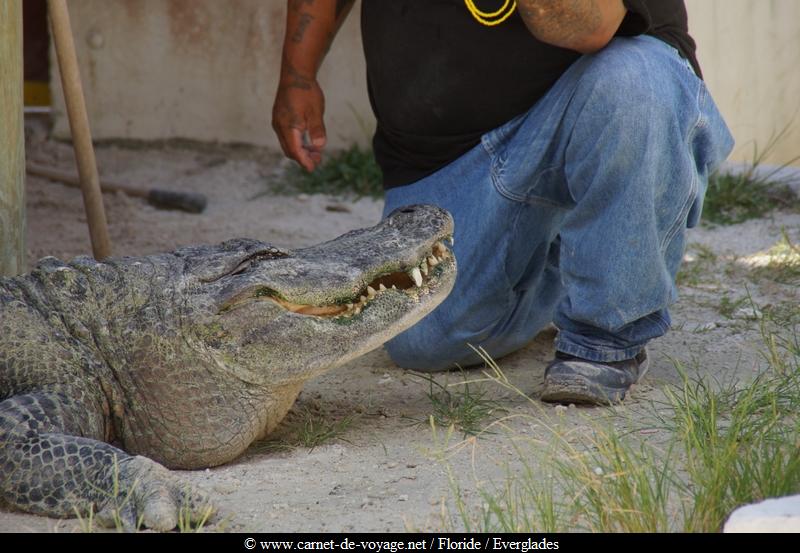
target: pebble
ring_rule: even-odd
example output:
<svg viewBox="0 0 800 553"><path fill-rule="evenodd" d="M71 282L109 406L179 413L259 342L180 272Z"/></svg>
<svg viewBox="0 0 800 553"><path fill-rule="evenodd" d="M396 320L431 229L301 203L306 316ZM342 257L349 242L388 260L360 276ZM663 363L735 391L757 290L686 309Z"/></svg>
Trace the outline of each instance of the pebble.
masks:
<svg viewBox="0 0 800 553"><path fill-rule="evenodd" d="M219 482L213 485L214 491L221 494L226 495L232 494L239 489L240 483L236 482Z"/></svg>
<svg viewBox="0 0 800 553"><path fill-rule="evenodd" d="M713 330L719 326L718 323L712 321L712 322L701 323L696 325L693 331L694 333L701 332L705 332Z"/></svg>
<svg viewBox="0 0 800 553"><path fill-rule="evenodd" d="M737 309L733 314L733 318L739 319L750 320L761 320L763 316L762 312L757 308L753 306L747 306Z"/></svg>

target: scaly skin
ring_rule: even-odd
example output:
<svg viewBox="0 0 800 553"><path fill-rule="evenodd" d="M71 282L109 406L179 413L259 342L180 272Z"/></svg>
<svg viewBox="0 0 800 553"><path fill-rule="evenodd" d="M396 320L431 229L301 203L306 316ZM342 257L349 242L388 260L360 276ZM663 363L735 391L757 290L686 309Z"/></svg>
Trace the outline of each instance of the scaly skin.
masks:
<svg viewBox="0 0 800 553"><path fill-rule="evenodd" d="M399 210L374 228L354 231L327 243L290 253L253 240L237 239L215 246L187 247L168 254L103 261L78 258L69 263L45 257L30 275L0 280L0 500L14 508L61 518L94 510L101 522L133 528L140 524L160 530L174 529L182 508L195 520L208 514L209 498L181 482L167 468L193 469L219 465L239 456L252 442L270 432L285 416L306 380L367 352L417 322L445 298L455 281L455 261L440 242L452 234L452 221L447 213L428 205ZM412 268L438 254L421 287L414 284Z"/></svg>

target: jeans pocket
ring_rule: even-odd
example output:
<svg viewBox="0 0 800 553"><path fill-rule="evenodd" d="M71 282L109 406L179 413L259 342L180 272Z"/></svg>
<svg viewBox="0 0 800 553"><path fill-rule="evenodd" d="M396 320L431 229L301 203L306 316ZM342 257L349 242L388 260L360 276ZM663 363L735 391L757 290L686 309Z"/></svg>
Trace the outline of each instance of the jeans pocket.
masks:
<svg viewBox="0 0 800 553"><path fill-rule="evenodd" d="M564 165L560 164L537 169L532 166L531 160L516 160L505 155L501 154L493 157L491 172L492 183L499 194L512 201L529 204L546 205L561 209L567 209L574 204L566 183Z"/></svg>
<svg viewBox="0 0 800 553"><path fill-rule="evenodd" d="M570 207L573 203L565 179L563 155L560 148L555 146L553 133L543 128L541 123L531 127L530 113L525 113L513 119L504 125L483 135L482 144L490 159L490 176L492 184L499 194L510 201L529 204L543 204L561 208Z"/></svg>

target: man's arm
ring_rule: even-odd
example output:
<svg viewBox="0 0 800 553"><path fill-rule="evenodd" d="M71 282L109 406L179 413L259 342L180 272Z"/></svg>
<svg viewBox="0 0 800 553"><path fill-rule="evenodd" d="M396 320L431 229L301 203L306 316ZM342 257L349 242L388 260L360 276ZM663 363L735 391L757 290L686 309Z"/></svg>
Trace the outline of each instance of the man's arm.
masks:
<svg viewBox="0 0 800 553"><path fill-rule="evenodd" d="M323 120L324 108L324 97L316 79L317 73L336 33L352 7L354 0L289 0L279 85L273 108L272 124L285 154L311 172L321 161L321 152L326 142L326 133ZM304 136L307 132L309 142L304 145Z"/></svg>
<svg viewBox="0 0 800 553"><path fill-rule="evenodd" d="M518 0L518 11L533 35L542 42L584 53L593 53L605 47L615 34L626 14L626 9L622 0Z"/></svg>

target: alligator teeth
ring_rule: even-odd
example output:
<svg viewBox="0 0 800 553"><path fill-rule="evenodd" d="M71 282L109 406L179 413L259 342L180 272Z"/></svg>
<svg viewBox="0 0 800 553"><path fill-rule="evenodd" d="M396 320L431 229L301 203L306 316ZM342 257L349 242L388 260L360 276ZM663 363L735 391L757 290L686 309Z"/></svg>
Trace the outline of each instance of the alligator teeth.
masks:
<svg viewBox="0 0 800 553"><path fill-rule="evenodd" d="M379 291L384 291L386 290L386 286L385 285L381 283L379 286Z"/></svg>
<svg viewBox="0 0 800 553"><path fill-rule="evenodd" d="M447 249L441 242L437 242L433 247L433 251L435 256L442 257L444 257L447 251Z"/></svg>
<svg viewBox="0 0 800 553"><path fill-rule="evenodd" d="M451 236L447 239L451 246L451 247L454 246L454 236Z"/></svg>
<svg viewBox="0 0 800 553"><path fill-rule="evenodd" d="M438 259L435 255L432 255L427 258L427 263L430 267L434 267L439 264L439 260Z"/></svg>
<svg viewBox="0 0 800 553"><path fill-rule="evenodd" d="M392 290L397 290L396 284L395 286L394 283L391 287Z"/></svg>
<svg viewBox="0 0 800 553"><path fill-rule="evenodd" d="M413 280L416 286L418 287L422 286L423 281L421 273L419 268L418 267L414 267L411 271L409 275Z"/></svg>
<svg viewBox="0 0 800 553"><path fill-rule="evenodd" d="M376 290L370 286L367 286L367 295L369 299L370 299L374 298L376 294Z"/></svg>
<svg viewBox="0 0 800 553"><path fill-rule="evenodd" d="M360 297L360 303L366 303L366 302L368 298L366 296L362 295Z"/></svg>
<svg viewBox="0 0 800 553"><path fill-rule="evenodd" d="M354 308L354 304L352 303L347 303L346 306L348 310L352 310Z"/></svg>
<svg viewBox="0 0 800 553"><path fill-rule="evenodd" d="M428 267L427 262L423 262L419 267L421 273L426 276L428 275Z"/></svg>

